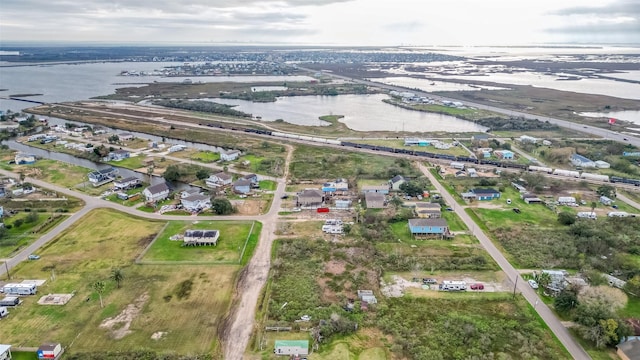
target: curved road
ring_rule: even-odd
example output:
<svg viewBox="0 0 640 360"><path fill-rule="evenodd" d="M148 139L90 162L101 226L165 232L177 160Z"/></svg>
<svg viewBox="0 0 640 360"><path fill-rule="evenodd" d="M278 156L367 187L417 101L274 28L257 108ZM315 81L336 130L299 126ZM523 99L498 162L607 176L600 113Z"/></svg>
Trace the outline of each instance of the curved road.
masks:
<svg viewBox="0 0 640 360"><path fill-rule="evenodd" d="M548 306L541 301L537 294L520 275L518 271L513 267L487 236L476 224L465 211L465 207L458 204L455 200L426 167L422 163L418 163L418 167L436 188L447 203L451 205L454 211L477 238L482 245L505 273L510 280L517 284L517 289L534 308L543 320L569 352L574 359L582 360L591 358L581 346L576 341L549 308Z"/></svg>

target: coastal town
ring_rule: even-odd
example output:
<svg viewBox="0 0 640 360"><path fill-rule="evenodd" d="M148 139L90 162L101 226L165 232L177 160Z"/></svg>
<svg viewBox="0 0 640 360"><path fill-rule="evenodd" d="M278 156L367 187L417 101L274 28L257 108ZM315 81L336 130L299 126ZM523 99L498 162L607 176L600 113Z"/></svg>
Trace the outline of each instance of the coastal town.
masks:
<svg viewBox="0 0 640 360"><path fill-rule="evenodd" d="M3 140L0 152L0 326L0 359L82 359L104 352L121 359L309 359L396 359L472 357L490 353L502 358L555 359L612 358L633 359L640 349L640 266L640 139L632 121L579 118L576 111L558 117L554 96L511 106L480 97L505 96L495 83L465 82L468 91L433 92L353 75L375 65L407 69L405 62L423 63L461 60L450 55L349 52L308 52L302 50L272 54L155 55L128 62L115 77L144 79L145 85L123 87L90 100L41 102L38 106L0 113ZM359 131L352 115L325 110L316 116L323 124L300 125L287 118L268 120L259 112L230 115L223 100L251 101L264 105L290 98L368 98L396 114L450 117L461 124L457 130L415 131L409 119L380 130ZM293 81L208 82L207 77L262 76L296 77ZM640 107L640 100L601 98L596 103ZM161 69L135 70L136 63L141 62L177 62ZM441 78L424 82L426 90L440 85ZM603 107L583 105L580 111L599 111ZM162 77L168 82L145 81L153 77ZM218 105L200 107L202 101Z"/></svg>

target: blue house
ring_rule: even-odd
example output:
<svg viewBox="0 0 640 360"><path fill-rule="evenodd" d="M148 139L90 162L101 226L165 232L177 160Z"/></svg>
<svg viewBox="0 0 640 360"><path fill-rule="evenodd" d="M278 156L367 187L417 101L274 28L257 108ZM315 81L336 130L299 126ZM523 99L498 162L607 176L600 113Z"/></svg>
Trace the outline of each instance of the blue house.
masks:
<svg viewBox="0 0 640 360"><path fill-rule="evenodd" d="M500 198L500 192L497 190L489 188L488 189L482 188L477 188L472 190L471 189L470 193L474 194L476 198L476 200L491 200Z"/></svg>
<svg viewBox="0 0 640 360"><path fill-rule="evenodd" d="M508 150L499 150L494 153L500 158L506 160L513 160L514 158L514 154L512 151Z"/></svg>
<svg viewBox="0 0 640 360"><path fill-rule="evenodd" d="M331 193L336 192L336 184L331 182L327 182L322 185L322 189L321 190L326 193Z"/></svg>
<svg viewBox="0 0 640 360"><path fill-rule="evenodd" d="M233 183L232 187L234 192L242 194L246 194L250 192L251 191L252 183L250 180L246 179L240 179Z"/></svg>
<svg viewBox="0 0 640 360"><path fill-rule="evenodd" d="M408 223L411 234L415 237L432 236L434 235L443 237L450 236L448 225L446 220L441 218L420 218L416 219L409 219Z"/></svg>

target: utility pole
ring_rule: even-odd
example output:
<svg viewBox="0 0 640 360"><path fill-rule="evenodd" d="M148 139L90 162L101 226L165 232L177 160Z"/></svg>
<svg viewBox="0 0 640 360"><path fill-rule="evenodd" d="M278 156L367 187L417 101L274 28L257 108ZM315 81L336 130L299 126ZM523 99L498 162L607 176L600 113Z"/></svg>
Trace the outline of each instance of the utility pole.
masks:
<svg viewBox="0 0 640 360"><path fill-rule="evenodd" d="M8 281L9 280L11 279L8 266L8 261L5 261L5 265L7 277Z"/></svg>
<svg viewBox="0 0 640 360"><path fill-rule="evenodd" d="M515 299L517 284L519 275L517 273L515 282L514 286L513 295L513 299Z"/></svg>

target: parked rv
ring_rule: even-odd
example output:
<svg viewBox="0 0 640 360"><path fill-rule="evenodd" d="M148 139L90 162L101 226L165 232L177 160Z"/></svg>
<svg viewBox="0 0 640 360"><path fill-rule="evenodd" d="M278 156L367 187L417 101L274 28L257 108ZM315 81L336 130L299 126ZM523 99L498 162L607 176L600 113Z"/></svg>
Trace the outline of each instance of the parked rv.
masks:
<svg viewBox="0 0 640 360"><path fill-rule="evenodd" d="M0 300L0 306L6 307L7 306L12 306L10 307L17 306L20 304L20 300L18 297L14 296L6 296L4 299Z"/></svg>
<svg viewBox="0 0 640 360"><path fill-rule="evenodd" d="M444 291L462 291L466 290L466 282L462 281L452 281L444 280L439 286L439 290Z"/></svg>

